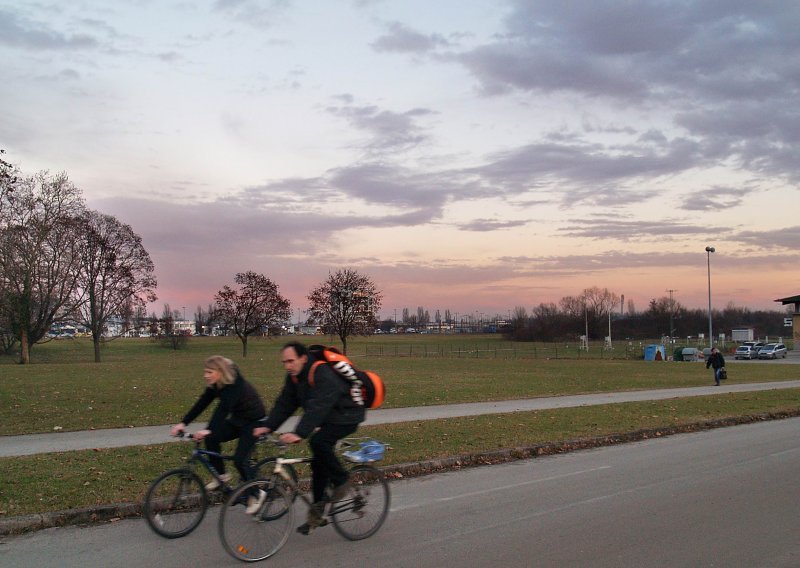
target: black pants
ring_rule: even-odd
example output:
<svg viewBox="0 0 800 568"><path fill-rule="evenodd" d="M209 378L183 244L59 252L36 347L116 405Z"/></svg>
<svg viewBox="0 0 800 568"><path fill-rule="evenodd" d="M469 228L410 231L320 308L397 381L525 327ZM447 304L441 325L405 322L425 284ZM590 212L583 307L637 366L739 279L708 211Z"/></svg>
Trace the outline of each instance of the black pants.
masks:
<svg viewBox="0 0 800 568"><path fill-rule="evenodd" d="M249 462L249 456L256 441L252 431L259 423L252 423L241 426L236 426L227 420L219 431L212 431L205 439L206 448L210 451L220 453L222 443L238 438L239 440L234 456L234 464L243 481L253 478ZM209 460L216 470L221 474L225 472L224 459L210 456Z"/></svg>
<svg viewBox="0 0 800 568"><path fill-rule="evenodd" d="M347 473L335 453L334 449L337 441L355 432L359 424L324 424L309 440L313 458L311 462L313 498L314 502L321 502L325 497L325 491L328 485L339 486L347 480Z"/></svg>

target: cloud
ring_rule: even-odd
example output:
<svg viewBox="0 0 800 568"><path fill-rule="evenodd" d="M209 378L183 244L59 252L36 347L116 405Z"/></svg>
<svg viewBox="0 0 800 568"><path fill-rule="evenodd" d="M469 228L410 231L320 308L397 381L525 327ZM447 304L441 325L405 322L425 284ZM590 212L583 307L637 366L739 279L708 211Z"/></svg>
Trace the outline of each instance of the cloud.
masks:
<svg viewBox="0 0 800 568"><path fill-rule="evenodd" d="M743 202L743 198L755 190L748 188L715 187L695 192L684 199L681 208L688 210L721 211L722 210L736 207Z"/></svg>
<svg viewBox="0 0 800 568"><path fill-rule="evenodd" d="M275 26L284 15L292 3L288 0L268 0L264 1L254 0L215 0L212 8L216 11L227 15L235 21L260 28Z"/></svg>
<svg viewBox="0 0 800 568"><path fill-rule="evenodd" d="M439 34L422 34L399 22L393 22L388 25L388 33L380 37L370 45L378 52L421 53L425 53L434 50L439 47L445 47L450 45L446 39Z"/></svg>
<svg viewBox="0 0 800 568"><path fill-rule="evenodd" d="M567 93L594 105L605 104L612 108L638 109L649 114L654 108L665 119L686 132L686 144L699 144L710 158L712 150L718 159L733 159L740 167L768 175L782 175L797 180L800 157L800 116L796 111L796 94L800 86L794 55L800 48L800 5L780 3L716 3L700 2L666 3L655 0L630 4L604 0L581 4L578 10L573 2L515 0L505 20L506 33L487 43L454 55L452 59L467 68L487 96L516 92L532 94Z"/></svg>
<svg viewBox="0 0 800 568"><path fill-rule="evenodd" d="M733 235L735 240L764 249L772 249L781 248L786 249L791 252L792 257L796 255L796 251L800 250L800 226L795 226L765 231L741 231ZM789 260L785 256L784 260Z"/></svg>
<svg viewBox="0 0 800 568"><path fill-rule="evenodd" d="M26 19L6 10L0 9L0 44L12 47L35 51L95 49L98 45L98 41L92 36L85 34L69 34L53 29L44 23Z"/></svg>
<svg viewBox="0 0 800 568"><path fill-rule="evenodd" d="M612 239L625 242L634 241L639 242L651 240L659 242L669 239L694 235L700 236L719 233L721 229L662 219L655 221L645 221L614 219L584 219L571 221L568 225L558 230L564 236L586 238L597 240Z"/></svg>
<svg viewBox="0 0 800 568"><path fill-rule="evenodd" d="M489 232L498 230L518 227L523 226L528 224L528 221L522 220L509 220L487 219L476 219L468 223L458 224L460 230L480 232Z"/></svg>
<svg viewBox="0 0 800 568"><path fill-rule="evenodd" d="M381 109L374 105L356 106L348 103L342 106L332 106L327 108L328 113L344 119L354 127L370 134L371 138L363 147L371 151L382 152L388 151L395 152L413 148L425 142L428 138L416 123L416 119L436 114L430 110L422 108L417 108L401 113ZM346 103L353 98L339 95L339 99Z"/></svg>

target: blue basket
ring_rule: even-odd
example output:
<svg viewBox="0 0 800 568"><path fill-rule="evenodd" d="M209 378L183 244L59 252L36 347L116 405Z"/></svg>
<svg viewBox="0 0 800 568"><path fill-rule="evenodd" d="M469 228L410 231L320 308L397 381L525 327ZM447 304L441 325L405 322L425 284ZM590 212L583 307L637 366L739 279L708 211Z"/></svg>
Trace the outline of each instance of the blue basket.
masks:
<svg viewBox="0 0 800 568"><path fill-rule="evenodd" d="M343 453L343 456L350 461L358 463L364 463L378 461L383 459L386 445L376 440L368 440L370 441L361 442L358 450L348 451Z"/></svg>

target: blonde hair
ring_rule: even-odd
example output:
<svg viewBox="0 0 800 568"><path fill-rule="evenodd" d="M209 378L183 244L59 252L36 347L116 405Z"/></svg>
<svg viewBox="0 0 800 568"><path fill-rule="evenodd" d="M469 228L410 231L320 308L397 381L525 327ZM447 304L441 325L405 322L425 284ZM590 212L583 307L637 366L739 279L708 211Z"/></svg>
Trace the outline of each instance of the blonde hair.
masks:
<svg viewBox="0 0 800 568"><path fill-rule="evenodd" d="M217 383L217 388L222 388L223 386L233 384L235 381L238 370L235 363L231 359L218 355L208 357L205 361L204 368L220 371L222 376L221 380Z"/></svg>

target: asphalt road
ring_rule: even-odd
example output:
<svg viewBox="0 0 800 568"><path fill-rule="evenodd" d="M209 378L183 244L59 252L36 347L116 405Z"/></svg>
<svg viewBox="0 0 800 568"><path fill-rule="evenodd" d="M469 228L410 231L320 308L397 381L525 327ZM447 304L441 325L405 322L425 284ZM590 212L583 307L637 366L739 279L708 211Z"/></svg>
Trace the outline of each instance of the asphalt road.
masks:
<svg viewBox="0 0 800 568"><path fill-rule="evenodd" d="M714 430L430 476L392 483L393 500L390 518L379 533L366 541L348 542L326 527L305 538L294 533L282 551L263 564L275 567L389 566L394 567L574 566L587 567L800 567L800 521L797 482L800 472L800 417ZM0 545L0 565L19 567L207 567L242 566L223 552L216 534L216 511L212 511L195 533L179 540L165 540L152 533L140 518L84 528L69 527L4 538Z"/></svg>

